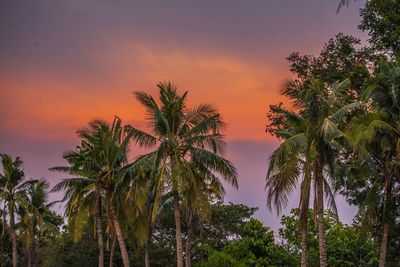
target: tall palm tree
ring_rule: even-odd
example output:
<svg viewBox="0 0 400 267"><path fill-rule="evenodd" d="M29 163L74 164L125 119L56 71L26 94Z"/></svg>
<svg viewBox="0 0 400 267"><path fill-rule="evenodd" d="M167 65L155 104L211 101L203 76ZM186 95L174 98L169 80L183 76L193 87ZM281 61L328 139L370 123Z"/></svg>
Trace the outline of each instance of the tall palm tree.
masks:
<svg viewBox="0 0 400 267"><path fill-rule="evenodd" d="M139 145L149 147L157 146L155 150L139 158L135 164L139 164L144 161L152 161L152 175L160 171L164 171L163 181L170 186L173 198L174 216L176 231L176 243L177 267L183 267L183 253L181 219L181 203L182 193L193 184L189 182L195 178L190 167L190 162L198 163L209 171L221 174L224 179L236 186L237 185L235 168L230 162L220 155L224 146L223 137L221 133L223 123L215 108L207 104L200 105L191 109L186 106L187 98L187 92L179 95L175 86L170 83L159 83L159 103L150 95L144 92L135 92L136 99L145 107L148 115L147 120L152 129L152 133L147 133L132 127L133 136Z"/></svg>
<svg viewBox="0 0 400 267"><path fill-rule="evenodd" d="M301 266L307 266L307 213L311 191L313 181L314 203L318 224L319 234L320 266L327 266L325 228L323 215L324 211L324 192L327 198L329 207L337 214L335 203L330 180L333 176L333 166L334 158L338 145L338 139L343 138L344 134L338 128L339 123L348 112L360 107L360 103L352 103L345 105L341 98L345 97L344 91L349 87L349 80L328 87L320 80L312 79L299 86L291 82L283 89L283 94L291 98L299 110L297 113L286 109L281 106L272 106L270 117L273 123L266 129L285 141L274 151L271 157L266 181L267 197L267 202L270 208L275 205L279 213L282 207L286 205L289 194L296 188L299 179L302 175L300 202L300 225L302 245Z"/></svg>
<svg viewBox="0 0 400 267"><path fill-rule="evenodd" d="M55 202L47 203L48 195L48 191L49 185L47 181L42 179L29 184L26 191L27 196L30 204L28 209L21 209L20 213L22 218L21 223L21 231L20 233L24 240L27 248L28 262L28 267L37 266L36 256L36 252L38 248L38 241L40 234L46 230L56 234L59 232L57 226L53 225L49 215L50 209L54 204Z"/></svg>
<svg viewBox="0 0 400 267"><path fill-rule="evenodd" d="M354 118L348 128L347 133L356 152L365 159L373 156L377 162L376 166L378 178L374 183L373 190L378 185L382 185L383 198L382 196L383 213L381 218L382 224L382 233L379 266L385 266L390 227L393 222L393 218L392 214L395 202L392 191L397 186L400 173L399 164L400 130L400 63L381 60L378 64L376 72L370 84L364 92L364 96L367 107L364 115ZM370 205L370 201L361 206L365 209L374 208L375 204Z"/></svg>
<svg viewBox="0 0 400 267"><path fill-rule="evenodd" d="M301 175L304 175L301 182L300 209L301 253L301 266L307 266L308 259L307 254L308 249L307 244L308 235L307 228L307 215L309 203L311 176L310 150L306 136L307 127L306 120L296 113L286 110L279 106L271 106L271 112L274 113L277 120L282 120L283 124L279 126L280 130L274 130L274 134L279 138L284 139L283 143L274 151L270 158L266 181L267 197L267 204L271 210L273 203L276 208L279 215L282 207L286 206L289 196L295 188Z"/></svg>
<svg viewBox="0 0 400 267"><path fill-rule="evenodd" d="M78 163L70 168L52 168L55 170L63 170L70 171L81 176L80 178L63 180L54 190L69 188L64 199L69 199L69 203L73 204L71 212L75 218L84 217L88 214L85 209L79 210L79 205L85 205L90 208L90 203L95 205L98 236L102 236L101 223L101 200L103 195L106 201L106 209L110 224L114 232L119 245L124 266L129 266L129 258L116 208L117 196L120 182L129 171L130 164L127 163L127 155L129 142L132 134L130 128L122 125L121 119L116 117L111 125L101 120L94 120L89 123L89 128L79 130L78 133L82 140L81 145L78 149L78 154L72 153L72 159L78 158ZM99 246L100 254L104 247L99 242ZM86 204L81 204L82 199L85 199ZM67 154L67 159L69 158L71 154ZM99 254L99 265L101 260Z"/></svg>
<svg viewBox="0 0 400 267"><path fill-rule="evenodd" d="M16 267L18 258L17 253L17 238L15 228L15 213L18 207L27 208L29 205L26 194L26 188L29 182L24 182L24 172L22 169L23 161L18 157L16 157L15 160L9 155L5 154L0 154L3 171L3 173L0 173L0 198L8 208L8 212L10 224L10 233L12 241L12 261L13 267Z"/></svg>

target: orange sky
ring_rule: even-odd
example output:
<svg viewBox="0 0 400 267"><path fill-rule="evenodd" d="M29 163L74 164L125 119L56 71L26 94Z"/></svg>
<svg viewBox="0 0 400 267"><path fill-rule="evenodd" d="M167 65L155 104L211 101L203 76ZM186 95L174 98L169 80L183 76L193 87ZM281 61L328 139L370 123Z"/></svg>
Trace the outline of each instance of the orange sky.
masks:
<svg viewBox="0 0 400 267"><path fill-rule="evenodd" d="M204 53L189 54L176 51L168 54L142 47L114 48L99 59L95 54L93 60L109 67L107 83L90 84L90 81L78 80L68 77L50 76L45 73L32 70L28 73L12 73L1 80L1 87L7 89L1 92L3 103L16 103L4 122L4 129L12 133L20 132L21 126L31 129L30 135L46 136L46 138L70 138L72 130L84 125L91 119L97 117L109 119L115 114L132 123L141 123L144 113L132 95L134 90L144 90L156 95L156 82L169 80L177 84L180 91L189 90L189 104L211 103L217 106L224 118L228 123L226 134L229 139L262 140L266 138L264 131L266 121L265 116L268 105L284 100L277 92L281 81L275 78L269 80L265 77L283 77L289 73L274 69L266 64L253 63L238 59Z"/></svg>
<svg viewBox="0 0 400 267"><path fill-rule="evenodd" d="M134 90L144 90L156 95L155 85L160 81L173 81L181 91L189 90L189 106L201 103L212 103L217 107L227 124L228 156L238 168L239 178L239 191L228 188L227 200L262 207L257 216L267 224L276 228L279 224L276 215L265 210L264 182L269 154L277 144L277 140L265 134L266 116L269 105L285 101L278 93L282 81L291 76L285 58L293 51L316 54L328 39L339 32L349 33L364 38L363 34L356 30L359 22L358 9L364 1L359 1L336 15L337 1L329 0L296 1L286 0L264 1L204 1L106 2L87 0L56 1L47 0L27 1L1 1L0 6L0 98L0 152L23 156L27 177L46 177L53 184L61 178L60 174L48 173L47 168L64 163L61 156L65 150L74 148L78 141L75 134L76 129L84 126L91 119L100 117L111 121L114 114L119 116L126 122L143 128L143 110L136 102L132 94ZM295 199L289 208L297 205Z"/></svg>

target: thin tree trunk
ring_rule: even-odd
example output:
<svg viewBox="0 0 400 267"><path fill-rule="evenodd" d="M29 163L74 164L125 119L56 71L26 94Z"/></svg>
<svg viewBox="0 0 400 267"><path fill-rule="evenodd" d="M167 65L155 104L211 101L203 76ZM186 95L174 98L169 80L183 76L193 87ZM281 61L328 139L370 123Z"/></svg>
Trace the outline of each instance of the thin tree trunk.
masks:
<svg viewBox="0 0 400 267"><path fill-rule="evenodd" d="M15 229L14 209L14 203L12 202L11 201L9 205L10 223L10 227L12 242L12 261L13 267L17 267L17 241Z"/></svg>
<svg viewBox="0 0 400 267"><path fill-rule="evenodd" d="M388 206L391 193L391 187L390 178L389 178L385 180L384 199L384 204L383 225L383 231L381 244L379 262L379 267L384 267L385 265L387 252L388 238L389 231L388 216L387 211L389 208Z"/></svg>
<svg viewBox="0 0 400 267"><path fill-rule="evenodd" d="M150 267L149 251L150 241L151 243L152 227L152 221L150 217L149 216L148 225L149 229L148 235L146 239L145 246L145 256L144 254L145 260L145 267Z"/></svg>
<svg viewBox="0 0 400 267"><path fill-rule="evenodd" d="M101 196L99 192L97 193L96 206L96 222L98 242L99 257L99 261L98 266L100 267L104 267L104 242L103 238L102 219L102 215L101 210L102 212Z"/></svg>
<svg viewBox="0 0 400 267"><path fill-rule="evenodd" d="M185 247L185 267L191 267L191 241L193 229L193 222L191 214L189 215L188 224L187 235Z"/></svg>
<svg viewBox="0 0 400 267"><path fill-rule="evenodd" d="M380 254L379 263L379 267L383 267L385 266L385 262L387 253L388 235L389 230L388 223L384 223L383 230L383 234L381 243Z"/></svg>
<svg viewBox="0 0 400 267"><path fill-rule="evenodd" d="M311 173L311 169L309 163L309 159L307 156L306 161L306 165L304 171L304 178L301 187L300 211L300 220L301 242L301 267L307 267L308 261L308 219L309 197L310 193Z"/></svg>
<svg viewBox="0 0 400 267"><path fill-rule="evenodd" d="M303 225L302 227L301 225L301 267L307 267L308 259L308 254L307 256L308 250L307 246L308 238L308 232L307 225Z"/></svg>
<svg viewBox="0 0 400 267"><path fill-rule="evenodd" d="M38 262L37 253L39 250L39 235L37 227L37 225L35 225L34 232L34 239L33 256L33 267L36 267Z"/></svg>
<svg viewBox="0 0 400 267"><path fill-rule="evenodd" d="M28 256L28 266L35 267L36 267L36 245L38 232L36 224L33 227L33 237L32 242L29 247Z"/></svg>
<svg viewBox="0 0 400 267"><path fill-rule="evenodd" d="M317 160L316 166L315 181L317 184L317 217L318 221L319 243L320 266L321 267L327 267L328 263L327 260L326 237L325 233L324 212L324 199L323 178L324 180L322 167L319 161Z"/></svg>
<svg viewBox="0 0 400 267"><path fill-rule="evenodd" d="M33 246L31 243L29 246L28 244L27 259L27 265L28 267L32 267L32 246Z"/></svg>
<svg viewBox="0 0 400 267"><path fill-rule="evenodd" d="M35 261L35 246L34 242L36 241L32 240L31 244L29 244L28 249L27 258L28 256L27 261L27 266L30 267L34 267L36 266Z"/></svg>
<svg viewBox="0 0 400 267"><path fill-rule="evenodd" d="M109 266L109 267L113 267L113 260L115 252L116 244L116 239L114 235L113 239L110 253Z"/></svg>
<svg viewBox="0 0 400 267"><path fill-rule="evenodd" d="M150 267L149 254L149 239L147 239L145 246L145 256L144 254L145 260L145 267Z"/></svg>
<svg viewBox="0 0 400 267"><path fill-rule="evenodd" d="M112 222L117 240L119 245L124 267L128 267L130 266L129 261L129 256L126 247L119 221L115 212L115 210L112 204L112 197L110 194L108 195L109 199L108 208L109 212L109 216Z"/></svg>
<svg viewBox="0 0 400 267"><path fill-rule="evenodd" d="M174 201L173 206L174 204L174 215L176 230L176 243L177 263L177 267L183 267L183 256L182 239L181 220L180 210L179 199L179 195L177 191L173 192Z"/></svg>

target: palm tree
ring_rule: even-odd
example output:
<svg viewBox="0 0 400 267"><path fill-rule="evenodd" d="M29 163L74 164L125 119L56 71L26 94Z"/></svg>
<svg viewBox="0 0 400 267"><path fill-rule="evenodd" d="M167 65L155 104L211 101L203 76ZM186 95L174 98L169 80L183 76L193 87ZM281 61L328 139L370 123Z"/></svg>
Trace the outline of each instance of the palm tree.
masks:
<svg viewBox="0 0 400 267"><path fill-rule="evenodd" d="M122 127L120 119L116 117L111 127L107 123L100 121L95 121L92 125L92 129L81 131L81 134L89 140L93 146L92 152L97 156L97 161L102 168L102 189L104 190L107 203L107 213L109 218L119 245L124 266L129 267L129 259L123 235L121 226L116 209L115 208L117 198L119 182L122 180L129 169L130 164L127 164L127 155L129 142L131 138L131 132L129 127Z"/></svg>
<svg viewBox="0 0 400 267"><path fill-rule="evenodd" d="M131 138L131 132L129 127L123 126L121 120L116 116L111 126L101 120L94 120L89 123L89 128L77 131L82 139L81 145L78 149L77 154L71 153L67 154L67 159L71 156L73 159L78 158L78 163L70 168L52 168L55 170L63 170L70 171L81 176L78 178L65 180L55 187L54 190L69 188L64 198L69 200L72 210L68 211L76 218L88 216L87 210L91 205L95 205L100 254L104 247L102 240L100 245L100 236L102 236L101 223L101 199L103 194L106 201L106 208L111 227L112 227L119 245L124 266L129 266L129 258L116 208L117 196L119 183L129 171L130 164L127 164L127 155L129 142ZM79 209L80 205L85 205L86 209ZM104 259L100 259L99 254L99 265L102 260L104 265Z"/></svg>
<svg viewBox="0 0 400 267"><path fill-rule="evenodd" d="M277 120L282 120L283 124L278 126L282 129L272 130L277 137L284 139L283 143L274 151L270 158L266 181L267 197L267 204L271 210L273 203L276 208L279 215L282 208L287 205L289 195L295 188L302 173L303 176L301 184L300 211L301 251L301 266L307 266L308 259L307 254L307 240L308 236L307 227L307 217L309 202L311 177L310 151L306 136L307 127L306 120L298 114L284 109L280 106L271 106L271 111Z"/></svg>
<svg viewBox="0 0 400 267"><path fill-rule="evenodd" d="M150 267L149 248L153 229L159 214L163 208L170 205L171 199L167 194L166 196L167 189L163 183L163 171L158 172L153 177L151 174L151 170L152 162L147 162L141 161L139 175L136 176L136 179L129 180L129 189L126 195L126 204L133 208L130 210L131 214L126 216L135 222L130 222L136 238L139 243L143 243L144 247L144 262L145 267Z"/></svg>
<svg viewBox="0 0 400 267"><path fill-rule="evenodd" d="M372 157L375 159L375 167L377 170L378 179L373 182L373 186L369 189L376 189L376 186L381 185L383 193L382 202L383 207L382 222L382 236L380 253L379 266L385 266L390 227L393 222L393 216L391 216L394 208L395 199L393 197L392 192L399 178L399 166L398 162L400 139L400 125L399 121L400 115L400 97L398 93L400 90L400 62L387 62L382 60L378 63L376 72L370 84L364 92L364 96L367 108L365 114L354 118L349 126L347 131L355 151L365 160ZM362 207L367 210L375 208L376 204L368 201Z"/></svg>
<svg viewBox="0 0 400 267"><path fill-rule="evenodd" d="M0 173L0 198L8 208L9 219L10 223L10 232L12 243L12 263L14 267L16 267L18 258L17 253L17 238L15 228L15 213L18 207L27 208L29 204L27 200L26 191L26 187L30 182L23 182L24 178L24 172L22 168L23 161L17 156L14 161L11 156L6 154L0 154L3 169L3 173Z"/></svg>
<svg viewBox="0 0 400 267"><path fill-rule="evenodd" d="M196 216L203 220L210 215L211 205L212 201L221 200L225 194L225 190L222 183L216 175L203 166L195 162L191 162L190 166L193 177L191 184L183 194L183 211L185 219L186 227L185 256L185 267L191 267L191 245Z"/></svg>
<svg viewBox="0 0 400 267"><path fill-rule="evenodd" d="M271 132L284 141L272 154L266 180L267 202L270 208L275 205L279 213L282 207L287 204L288 196L296 187L299 179L302 174L300 202L300 226L302 245L301 266L307 266L307 214L311 189L311 184L313 180L314 204L319 232L320 266L327 266L325 228L323 215L324 211L324 191L327 197L329 207L337 214L333 193L331 189L331 183L330 179L334 177L333 170L334 156L339 145L338 140L345 135L337 128L340 121L348 112L360 107L360 103L351 103L343 106L345 96L344 92L349 86L349 81L347 80L327 88L321 80L311 79L300 86L291 82L283 89L283 94L294 100L295 106L299 109L298 113L286 109L281 106L271 106L271 112L269 116L273 122L267 127L267 131Z"/></svg>
<svg viewBox="0 0 400 267"><path fill-rule="evenodd" d="M38 241L40 234L47 230L57 234L59 232L57 226L53 225L49 215L50 209L54 204L56 202L47 203L49 183L43 179L42 179L29 184L26 191L27 196L30 203L28 209L21 209L21 234L27 246L28 264L29 267L36 266L36 252L38 248Z"/></svg>
<svg viewBox="0 0 400 267"><path fill-rule="evenodd" d="M192 109L186 108L187 92L179 95L175 86L170 83L158 83L160 104L158 104L152 96L144 92L135 92L136 99L146 108L148 116L147 120L152 129L152 135L132 127L132 134L138 144L142 146L151 147L158 146L155 150L137 159L136 165L149 161L153 162L151 169L153 175L160 171L164 173L162 180L170 186L173 199L174 217L176 229L176 241L177 267L183 267L183 253L181 219L181 203L182 193L193 184L189 183L194 177L190 167L190 161L202 166L210 172L220 173L224 179L237 186L235 169L231 163L220 155L224 144L221 130L223 123L215 108L208 104L204 104Z"/></svg>
<svg viewBox="0 0 400 267"><path fill-rule="evenodd" d="M64 197L61 202L66 202L65 216L68 218L68 225L75 241L79 240L83 231L85 226L89 221L90 214L94 211L96 226L99 255L99 267L104 267L104 258L103 221L102 213L103 209L102 201L101 180L102 177L98 175L101 170L94 160L91 157L90 147L89 143L83 140L80 146L77 146L76 150L66 152L63 156L67 161L70 166L62 167L56 167L49 169L52 171L58 171L67 173L76 177L64 179L53 188L52 191L64 191Z"/></svg>

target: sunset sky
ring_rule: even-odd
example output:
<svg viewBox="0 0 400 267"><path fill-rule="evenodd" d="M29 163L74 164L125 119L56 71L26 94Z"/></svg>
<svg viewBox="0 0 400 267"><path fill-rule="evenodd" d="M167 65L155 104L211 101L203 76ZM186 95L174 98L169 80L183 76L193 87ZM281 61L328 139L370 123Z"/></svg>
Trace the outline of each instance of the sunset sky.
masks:
<svg viewBox="0 0 400 267"><path fill-rule="evenodd" d="M365 34L357 30L360 19L358 11L364 1L351 2L350 7L336 14L337 0L317 0L297 1L293 0L225 1L93 1L82 0L60 1L27 1L0 1L0 152L22 157L27 178L46 177L53 186L63 175L46 171L51 167L64 164L61 153L79 144L75 131L94 118L103 118L109 121L117 114L124 122L146 129L143 119L144 111L133 98L132 91L141 90L156 94L155 85L160 81L173 81L181 91L189 90L189 105L211 103L216 106L227 123L226 138L228 145L227 156L237 167L239 175L239 191L227 186L226 200L260 207L257 216L268 226L277 229L280 220L276 213L266 209L264 186L269 154L280 142L265 133L268 105L285 101L278 93L283 80L291 77L285 58L292 52L317 54L329 38L340 32L365 39ZM345 204L343 199L339 198L339 215L346 223L350 222L355 210ZM293 194L288 210L297 206L298 194ZM132 152L135 156L141 152L132 147Z"/></svg>

